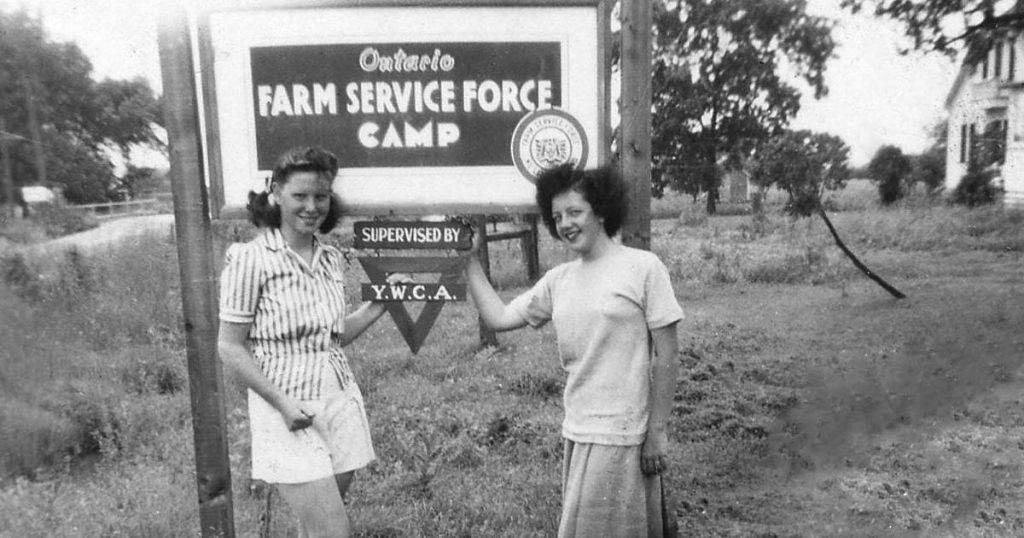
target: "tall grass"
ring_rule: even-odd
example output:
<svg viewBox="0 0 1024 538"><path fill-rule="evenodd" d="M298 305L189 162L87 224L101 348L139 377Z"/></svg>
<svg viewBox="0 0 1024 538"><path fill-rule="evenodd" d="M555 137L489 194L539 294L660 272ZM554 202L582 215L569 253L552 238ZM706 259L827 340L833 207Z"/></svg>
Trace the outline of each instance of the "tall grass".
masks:
<svg viewBox="0 0 1024 538"><path fill-rule="evenodd" d="M68 253L47 269L15 256L2 258L0 296L0 458L0 536L195 536L198 532L191 430L174 247L165 237L153 236L97 253ZM558 515L562 375L551 328L499 336L500 348L478 350L476 311L466 304L448 304L418 355L411 355L390 319L384 318L347 349L366 399L379 460L357 475L349 503L359 536L552 536ZM770 211L766 214L710 217L698 225L679 216L654 222L653 248L669 266L677 292L689 294L724 286L843 284L861 277L839 251L819 219L793 220ZM711 384L686 383L677 394L673 437L700 441L687 449L707 474L689 473L702 484L738 479L766 446L763 414L780 412L798 401L793 389L772 363L716 364L706 358L721 352L750 353L766 344L763 335L746 337L723 323L705 322L694 331L716 337L684 342L684 379L714 382L728 378L748 389L741 398L725 397ZM921 253L933 250L1019 251L1024 242L1021 214L992 208L970 210L909 204L897 208L839 212L833 217L840 234L869 265L890 250ZM231 386L226 405L238 536L292 536L295 520L272 490L249 482L247 421L241 391ZM519 244L509 241L491 245L492 271L503 296L509 299L528 285ZM358 303L358 284L366 279L356 258L364 253L346 249L349 301ZM571 257L541 229L542 271ZM217 247L250 234L245 227L221 226ZM343 229L333 240L344 247L348 239Z"/></svg>

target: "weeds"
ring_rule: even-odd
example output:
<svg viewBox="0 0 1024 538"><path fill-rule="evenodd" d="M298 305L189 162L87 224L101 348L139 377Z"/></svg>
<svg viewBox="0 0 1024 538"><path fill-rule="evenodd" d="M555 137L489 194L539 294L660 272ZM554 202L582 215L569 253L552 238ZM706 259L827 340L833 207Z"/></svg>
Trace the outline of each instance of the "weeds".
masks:
<svg viewBox="0 0 1024 538"><path fill-rule="evenodd" d="M999 289L984 286L987 273L934 267L935 280L907 270L912 302L894 303L858 289L856 276L817 220L793 221L772 212L770 203L763 214L703 217L678 213L654 224L654 249L667 265L688 316L681 328L683 354L670 427L670 483L679 503L675 515L691 536L761 536L1016 535L1024 526L1016 455L1024 419L1019 407L1017 361L1024 346L1014 329L1022 323L1016 267L1024 217L1018 212L904 204L897 208L842 211L834 220L853 249L894 266L931 263L927 251L962 253L1001 264ZM14 255L3 256L0 295L0 461L6 479L0 489L0 536L190 536L199 534L189 406L173 245L158 238L101 253L67 253L48 268ZM471 306L447 305L420 354L411 355L388 319L381 320L347 350L366 398L378 461L359 473L347 500L358 537L435 536L541 537L555 535L559 509L563 377L551 328L499 335L502 347L476 350L477 313ZM227 417L238 535L294 536L297 529L287 505L249 488L248 422L240 392L227 391ZM512 242L491 251L506 300L525 288L517 245ZM541 260L547 268L572 256L542 233ZM351 262L346 282L354 304L363 273ZM225 229L241 239L246 229Z"/></svg>

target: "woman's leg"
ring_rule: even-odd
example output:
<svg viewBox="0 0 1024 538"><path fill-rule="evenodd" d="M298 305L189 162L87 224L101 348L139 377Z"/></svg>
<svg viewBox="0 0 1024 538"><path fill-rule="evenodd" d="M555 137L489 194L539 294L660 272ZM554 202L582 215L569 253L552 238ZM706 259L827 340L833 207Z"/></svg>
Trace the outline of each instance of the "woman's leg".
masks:
<svg viewBox="0 0 1024 538"><path fill-rule="evenodd" d="M313 538L349 538L351 534L351 526L339 487L340 485L338 478L345 475L336 475L311 482L296 484L277 484L277 488L298 516L302 529L302 536ZM351 475L347 481L351 482Z"/></svg>

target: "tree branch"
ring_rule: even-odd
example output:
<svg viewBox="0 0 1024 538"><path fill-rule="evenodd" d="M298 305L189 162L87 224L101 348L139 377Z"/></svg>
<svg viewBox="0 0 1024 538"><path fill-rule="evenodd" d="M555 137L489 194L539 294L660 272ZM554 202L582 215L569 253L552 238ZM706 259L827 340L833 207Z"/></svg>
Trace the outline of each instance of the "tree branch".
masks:
<svg viewBox="0 0 1024 538"><path fill-rule="evenodd" d="M818 212L828 228L836 244L847 256L857 268L897 299L901 299L906 297L904 294L867 268L844 244L820 204L818 206Z"/></svg>

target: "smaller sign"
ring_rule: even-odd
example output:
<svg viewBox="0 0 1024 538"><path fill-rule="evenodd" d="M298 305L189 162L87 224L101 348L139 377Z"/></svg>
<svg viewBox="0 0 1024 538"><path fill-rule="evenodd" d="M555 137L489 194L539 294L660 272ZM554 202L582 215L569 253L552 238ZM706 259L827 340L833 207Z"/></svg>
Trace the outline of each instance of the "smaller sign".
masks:
<svg viewBox="0 0 1024 538"><path fill-rule="evenodd" d="M361 249L455 249L466 250L472 247L471 230L467 225L457 222L375 221L354 222L354 247Z"/></svg>
<svg viewBox="0 0 1024 538"><path fill-rule="evenodd" d="M413 353L417 353L446 301L465 300L467 293L465 283L460 282L468 257L358 257L371 283L361 285L363 300L378 300L382 302ZM387 275L394 272L425 273L440 273L437 283L415 283L390 285L386 281ZM417 319L413 319L405 307L403 301L419 301L424 302Z"/></svg>

